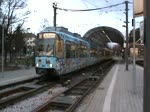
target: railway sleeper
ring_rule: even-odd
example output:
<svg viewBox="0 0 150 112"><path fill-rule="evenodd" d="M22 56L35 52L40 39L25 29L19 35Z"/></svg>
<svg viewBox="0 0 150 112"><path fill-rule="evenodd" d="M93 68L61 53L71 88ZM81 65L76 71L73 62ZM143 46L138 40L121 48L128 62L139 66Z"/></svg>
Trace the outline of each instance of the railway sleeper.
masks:
<svg viewBox="0 0 150 112"><path fill-rule="evenodd" d="M83 95L86 90L80 90L76 89L78 90L73 90L66 93L64 94L67 95Z"/></svg>
<svg viewBox="0 0 150 112"><path fill-rule="evenodd" d="M85 86L78 86L80 87L76 87L76 89L83 90L87 90L89 88Z"/></svg>
<svg viewBox="0 0 150 112"><path fill-rule="evenodd" d="M60 103L56 102L50 102L47 106L37 111L40 112L44 112L52 110L53 111L57 111L55 112L60 111L65 111L71 104Z"/></svg>
<svg viewBox="0 0 150 112"><path fill-rule="evenodd" d="M89 80L91 81L83 85L82 85L78 87L84 86L82 87L87 87L88 88L93 85L96 81L92 80ZM77 86L76 88L78 88Z"/></svg>
<svg viewBox="0 0 150 112"><path fill-rule="evenodd" d="M87 78L91 81L96 81L100 79L100 77L98 76L90 76Z"/></svg>
<svg viewBox="0 0 150 112"><path fill-rule="evenodd" d="M74 103L77 101L78 97L74 96L58 96L60 97L56 97L56 98L52 100L53 101L49 103L44 110L54 110L52 111L56 110L59 110L64 111L68 108Z"/></svg>

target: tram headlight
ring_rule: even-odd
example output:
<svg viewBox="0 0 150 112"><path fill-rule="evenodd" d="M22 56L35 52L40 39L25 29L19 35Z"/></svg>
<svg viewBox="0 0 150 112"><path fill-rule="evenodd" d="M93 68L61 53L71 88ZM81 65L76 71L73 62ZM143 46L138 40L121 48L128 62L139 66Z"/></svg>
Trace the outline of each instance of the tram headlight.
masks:
<svg viewBox="0 0 150 112"><path fill-rule="evenodd" d="M36 67L39 67L39 64L37 62Z"/></svg>
<svg viewBox="0 0 150 112"><path fill-rule="evenodd" d="M53 67L53 65L51 64L48 65L51 67Z"/></svg>

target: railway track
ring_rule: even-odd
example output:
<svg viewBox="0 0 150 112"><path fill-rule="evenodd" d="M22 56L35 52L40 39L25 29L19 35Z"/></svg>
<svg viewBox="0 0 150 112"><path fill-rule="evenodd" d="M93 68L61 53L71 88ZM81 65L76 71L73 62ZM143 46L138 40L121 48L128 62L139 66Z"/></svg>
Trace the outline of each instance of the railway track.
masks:
<svg viewBox="0 0 150 112"><path fill-rule="evenodd" d="M44 91L49 88L53 87L55 83L50 82L48 83L43 84L39 83L31 83L19 86L9 89L5 90L0 92L0 109L6 108L7 106L11 106L10 105L18 102L28 98L34 96L34 95Z"/></svg>
<svg viewBox="0 0 150 112"><path fill-rule="evenodd" d="M17 86L23 84L29 83L35 81L37 81L41 79L41 76L37 77L36 77L24 80L15 82L9 84L1 85L0 87L0 91L4 90L5 89Z"/></svg>
<svg viewBox="0 0 150 112"><path fill-rule="evenodd" d="M102 65L101 66L101 67L95 71L92 75L84 79L68 89L62 93L58 95L54 98L53 98L44 104L32 111L33 112L47 112L49 111L60 112L58 111L63 112L73 112L73 110L77 107L87 94L95 88L96 88L96 87L102 80L105 76L112 64L112 60L110 63L110 61Z"/></svg>
<svg viewBox="0 0 150 112"><path fill-rule="evenodd" d="M30 108L31 106L32 108L27 110L30 112L30 111L35 112L42 112L48 110L59 110L63 111L70 112L76 107L89 92L95 88L98 83L102 80L105 75L107 70L109 69L108 65L111 65L112 62L108 61L108 62L99 66L96 65L91 71L91 68L86 72L90 72L91 75L88 75L79 77L79 80L74 77L71 76L70 79L67 77L64 81L65 83L68 79L71 80L72 85L66 86L70 88L58 88L58 90L61 89L60 92L54 92L56 88L51 90L51 88L54 88L56 84L56 83L49 82L45 83L41 82L42 81L34 80L33 82L27 83L22 84L18 86L18 85L8 89L2 89L2 91L0 93L0 110L10 112L22 112L24 107ZM17 107L19 107L17 103L21 103L24 102L26 103L23 103L23 107L20 107L21 110L11 110ZM44 97L40 98L37 97L37 94L44 92L42 91L46 91ZM40 101L40 100L44 102L43 103L35 104ZM78 74L77 77L79 74L78 72L74 74ZM26 99L29 99L29 101L26 101ZM83 72L84 71L81 71L81 75ZM10 110L7 110L7 106L8 108ZM31 102L32 102L32 104L28 103ZM34 97L33 99L30 97ZM71 79L74 79L74 81L72 80ZM62 91L67 90L64 92ZM84 72L85 74L87 73L85 72ZM26 105L29 104L28 106Z"/></svg>

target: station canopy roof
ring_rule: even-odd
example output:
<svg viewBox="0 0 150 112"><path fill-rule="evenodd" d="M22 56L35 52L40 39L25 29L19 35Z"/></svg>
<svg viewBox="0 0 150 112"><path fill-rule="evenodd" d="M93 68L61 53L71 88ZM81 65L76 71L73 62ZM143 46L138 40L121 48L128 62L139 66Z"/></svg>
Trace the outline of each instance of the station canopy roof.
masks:
<svg viewBox="0 0 150 112"><path fill-rule="evenodd" d="M123 47L124 41L124 37L122 33L118 30L114 28L106 26L99 26L101 27L96 27L91 29L84 34L83 38L85 38L89 40L93 41L103 46L104 46L108 43L112 42L113 43L117 43L122 47Z"/></svg>

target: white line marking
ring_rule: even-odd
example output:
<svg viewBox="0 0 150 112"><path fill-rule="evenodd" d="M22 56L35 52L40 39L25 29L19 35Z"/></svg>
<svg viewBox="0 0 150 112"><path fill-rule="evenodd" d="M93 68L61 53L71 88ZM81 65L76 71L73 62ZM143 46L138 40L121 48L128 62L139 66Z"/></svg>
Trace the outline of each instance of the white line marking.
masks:
<svg viewBox="0 0 150 112"><path fill-rule="evenodd" d="M113 77L110 85L109 86L105 99L103 108L103 112L110 112L111 103L111 99L114 87L116 78L118 73L118 69L119 67L118 65L116 69Z"/></svg>
<svg viewBox="0 0 150 112"><path fill-rule="evenodd" d="M140 66L137 65L138 68L142 70L144 70L144 68Z"/></svg>

